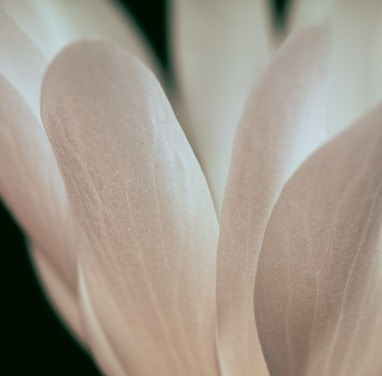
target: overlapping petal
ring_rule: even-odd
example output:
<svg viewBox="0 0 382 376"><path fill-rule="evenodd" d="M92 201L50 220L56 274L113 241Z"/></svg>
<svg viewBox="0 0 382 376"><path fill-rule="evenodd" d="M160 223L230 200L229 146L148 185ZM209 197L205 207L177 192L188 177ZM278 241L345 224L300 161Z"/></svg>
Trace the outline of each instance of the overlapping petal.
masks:
<svg viewBox="0 0 382 376"><path fill-rule="evenodd" d="M0 7L0 72L17 90L26 102L36 118L40 119L40 94L42 78L48 62L45 59L31 41L9 17L6 13L2 12Z"/></svg>
<svg viewBox="0 0 382 376"><path fill-rule="evenodd" d="M83 338L80 321L80 310L77 299L76 256L76 244L72 244L71 229L74 225L71 220L64 185L48 140L40 123L40 95L42 79L48 59L67 43L74 39L87 35L109 38L127 47L154 69L156 65L132 21L127 23L125 19L113 5L106 1L60 2L62 1L37 2L25 0L15 2L3 0L0 3L0 72L22 97L17 99L17 95L5 81L0 82L7 88L2 93L4 97L2 109L1 130L2 173L1 190L2 197L26 231L31 241L31 247L38 250L30 253L50 298L79 338ZM19 105L22 107L17 115ZM30 115L27 106L32 111Z"/></svg>
<svg viewBox="0 0 382 376"><path fill-rule="evenodd" d="M220 351L224 370L230 375L264 375L268 374L258 339L253 309L253 294L257 262L265 230L271 211L286 180L303 160L326 136L325 117L329 84L330 48L327 25L325 24L307 29L288 40L272 61L262 79L249 98L242 118L238 127L222 213L218 257L217 293Z"/></svg>
<svg viewBox="0 0 382 376"><path fill-rule="evenodd" d="M81 310L78 297L78 290L76 285L77 278L74 278L70 284L65 280L59 267L58 267L51 261L52 255L49 253L41 251L41 249L37 249L34 245L29 244L30 256L39 278L42 283L42 289L46 292L47 296L53 305L60 317L65 320L72 332L81 342L82 346L86 346L86 341L82 319ZM70 248L62 250L67 253L70 253ZM76 269L76 265L73 265L73 269Z"/></svg>
<svg viewBox="0 0 382 376"><path fill-rule="evenodd" d="M32 40L49 62L65 45L75 40L86 37L94 37L105 38L124 47L140 58L152 69L158 68L148 46L131 16L116 6L115 2L107 0L85 0L77 1L71 0L67 1L57 0L42 1L28 0L0 0L0 6Z"/></svg>
<svg viewBox="0 0 382 376"><path fill-rule="evenodd" d="M0 75L0 172L0 190L1 196L24 229L31 240L43 254L39 258L49 265L48 274L56 273L57 280L67 296L76 296L76 265L72 234L73 223L69 212L65 187L49 142L43 129L21 97L5 78ZM74 329L79 327L77 318L79 315L74 306L69 313L73 311L73 316L64 316Z"/></svg>
<svg viewBox="0 0 382 376"><path fill-rule="evenodd" d="M4 12L0 11L0 48L3 52L0 57L1 87L1 96L2 100L0 126L1 166L0 189L2 198L26 231L31 243L31 247L38 249L31 252L31 257L34 261L49 297L54 303L78 338L83 338L77 299L75 250L71 241L71 222L64 185L49 142L40 122L40 93L43 74L46 68L47 62L32 42Z"/></svg>
<svg viewBox="0 0 382 376"><path fill-rule="evenodd" d="M118 361L127 373L146 375L217 375L215 340L215 293L217 220L206 182L199 166L179 126L159 85L150 72L127 53L107 43L89 41L75 44L63 51L49 68L43 89L42 106L43 121L52 144L68 190L71 206L85 232L79 244L83 284L91 310ZM101 353L102 346L93 331L95 327L88 326L91 347L104 369L109 369L108 361Z"/></svg>
<svg viewBox="0 0 382 376"><path fill-rule="evenodd" d="M172 25L173 51L177 76L184 102L184 111L187 116L182 119L182 125L206 175L218 212L221 208L225 184L230 160L235 128L241 114L251 87L258 78L268 59L267 10L262 0L221 1L211 0L205 1L173 0Z"/></svg>
<svg viewBox="0 0 382 376"><path fill-rule="evenodd" d="M333 81L328 110L328 127L331 134L338 133L368 110L382 98L381 92L378 88L379 82L378 78L380 70L376 53L381 48L378 44L378 36L381 32L380 24L382 15L382 3L378 0L325 0L321 1L307 0L298 0L292 9L290 29L293 30L317 20L329 17L332 21L335 40L334 49L336 54L334 66Z"/></svg>
<svg viewBox="0 0 382 376"><path fill-rule="evenodd" d="M381 284L382 174L381 166L382 154L382 105L351 128L318 151L306 161L286 185L273 212L266 233L259 261L255 289L255 308L258 331L266 360L272 375L353 376L376 376L381 374L382 296Z"/></svg>

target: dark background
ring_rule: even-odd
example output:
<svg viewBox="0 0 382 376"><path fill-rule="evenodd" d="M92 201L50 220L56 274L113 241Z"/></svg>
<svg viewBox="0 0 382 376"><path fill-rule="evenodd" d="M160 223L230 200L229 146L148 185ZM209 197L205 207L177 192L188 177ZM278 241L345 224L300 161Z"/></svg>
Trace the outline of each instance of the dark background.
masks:
<svg viewBox="0 0 382 376"><path fill-rule="evenodd" d="M1 327L0 338L2 346L1 354L0 373L5 376L32 375L47 376L72 375L95 376L100 374L90 359L75 342L57 318L42 293L30 264L22 232L17 226L0 201L1 271L1 278L2 284L0 306ZM166 35L165 28L166 21L165 0L119 0L134 16L152 44L166 70L171 71L167 55ZM282 17L285 1L280 1L273 0L272 4L278 26L283 25Z"/></svg>

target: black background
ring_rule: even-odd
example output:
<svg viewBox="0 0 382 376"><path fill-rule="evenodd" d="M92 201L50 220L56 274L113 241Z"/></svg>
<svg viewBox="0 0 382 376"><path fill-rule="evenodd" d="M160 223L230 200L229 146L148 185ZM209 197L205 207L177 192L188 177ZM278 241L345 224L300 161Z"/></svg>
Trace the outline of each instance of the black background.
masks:
<svg viewBox="0 0 382 376"><path fill-rule="evenodd" d="M31 375L48 376L63 375L100 375L96 368L90 359L75 342L57 318L42 293L30 264L22 233L0 201L1 271L1 303L0 308L1 326L0 339L3 348L0 352L0 375ZM130 10L143 29L158 55L165 68L170 71L167 53L165 25L166 21L165 0L120 0L120 2ZM273 5L276 15L282 13L286 1L274 1ZM279 17L278 24L283 24Z"/></svg>

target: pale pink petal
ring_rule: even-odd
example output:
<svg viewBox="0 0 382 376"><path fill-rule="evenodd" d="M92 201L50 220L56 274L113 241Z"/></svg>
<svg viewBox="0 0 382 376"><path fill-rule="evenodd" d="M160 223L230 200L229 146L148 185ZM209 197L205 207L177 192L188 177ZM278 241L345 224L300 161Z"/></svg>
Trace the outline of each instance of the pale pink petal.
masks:
<svg viewBox="0 0 382 376"><path fill-rule="evenodd" d="M202 172L181 130L159 85L151 73L129 54L107 43L88 41L72 45L63 51L49 68L43 89L42 104L42 116L68 189L71 205L85 231L85 235L78 244L81 248L80 261L87 300L92 308L85 313L85 321L91 311L107 339L108 347L114 351L111 362L117 360L125 372L143 375L217 375L215 340L215 297L217 221L211 198ZM102 350L103 344L97 343L98 335L90 332L91 347L104 369L109 369ZM97 326L88 324L88 329L98 331Z"/></svg>
<svg viewBox="0 0 382 376"><path fill-rule="evenodd" d="M66 45L76 39L87 37L98 37L108 39L128 49L153 69L156 67L153 56L131 16L125 12L112 1L106 0L83 0L77 1L71 0L67 1L57 0L42 1L30 0L0 0L0 8L4 9L34 42L48 60L52 59L54 55Z"/></svg>
<svg viewBox="0 0 382 376"><path fill-rule="evenodd" d="M258 339L253 308L253 292L258 258L266 226L275 202L286 180L308 154L322 141L325 134L325 115L329 82L330 51L327 24L307 29L288 40L274 58L258 85L250 96L237 131L222 213L218 255L217 287L219 350L224 371L229 375L268 375Z"/></svg>
<svg viewBox="0 0 382 376"><path fill-rule="evenodd" d="M297 29L302 25L308 24L314 20L325 18L330 18L333 24L335 53L333 81L328 110L328 129L331 134L336 134L362 115L366 110L370 110L375 103L382 99L382 92L371 89L376 80L376 72L372 67L375 60L375 51L377 47L374 42L382 12L382 2L378 0L335 0L331 1L299 0L292 9L291 22L291 29ZM376 70L380 71L380 64Z"/></svg>
<svg viewBox="0 0 382 376"><path fill-rule="evenodd" d="M0 187L0 195L37 248L45 254L41 258L48 262L51 268L47 273L57 273L57 278L62 284L62 290L67 289L69 294L76 295L76 264L73 246L72 231L73 224L69 213L66 193L62 178L58 169L55 158L45 132L26 104L13 87L0 75ZM65 319L71 323L77 322L75 317L67 317L64 312ZM53 291L56 287L48 286L49 290ZM53 278L42 278L46 280Z"/></svg>
<svg viewBox="0 0 382 376"><path fill-rule="evenodd" d="M67 282L62 280L61 272L58 268L54 266L44 252L30 245L29 248L31 252L31 258L38 274L39 278L43 283L43 288L50 300L57 309L59 314L65 319L71 328L83 345L85 344L84 332L80 309L78 302L77 292L75 288L70 288Z"/></svg>
<svg viewBox="0 0 382 376"><path fill-rule="evenodd" d="M381 266L382 192L382 105L377 109L317 152L300 168L283 189L281 196L272 213L259 259L255 290L255 309L258 332L270 373L275 376L380 376L382 371L382 270Z"/></svg>
<svg viewBox="0 0 382 376"><path fill-rule="evenodd" d="M218 212L221 207L231 154L235 127L239 119L251 87L258 78L268 59L268 41L265 3L261 0L220 1L212 0L203 1L183 0L174 0L172 12L172 29L173 45L176 74L180 84L180 92L185 102L183 108L186 120L182 125L206 175Z"/></svg>

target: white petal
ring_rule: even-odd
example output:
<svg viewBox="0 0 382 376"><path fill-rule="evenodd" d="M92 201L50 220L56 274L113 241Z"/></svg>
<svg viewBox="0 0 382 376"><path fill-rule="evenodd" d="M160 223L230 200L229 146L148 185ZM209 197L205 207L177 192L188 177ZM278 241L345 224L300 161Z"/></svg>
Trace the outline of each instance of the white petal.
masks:
<svg viewBox="0 0 382 376"><path fill-rule="evenodd" d="M119 376L128 376L128 373L124 369L116 355L116 353L111 347L109 341L93 308L86 283L81 266L79 264L79 274L78 278L79 284L79 291L81 302L82 313L84 318L83 323L86 328L88 343L91 343L93 347L93 352L98 355L98 363L105 368L102 369L106 375Z"/></svg>
<svg viewBox="0 0 382 376"><path fill-rule="evenodd" d="M62 285L74 296L76 295L76 262L72 234L73 223L69 212L65 187L49 142L43 129L26 104L13 87L0 75L0 175L0 194L27 234L40 251L45 254L41 257L50 263L51 270L46 272L57 272L57 280L62 281ZM65 317L68 322L77 322L75 317ZM55 290L54 286L48 286L49 290ZM54 280L48 277L44 279Z"/></svg>
<svg viewBox="0 0 382 376"><path fill-rule="evenodd" d="M0 73L4 75L7 79L18 91L29 106L36 118L40 119L40 93L43 74L46 68L47 63L38 50L24 33L20 29L5 13L0 10Z"/></svg>
<svg viewBox="0 0 382 376"><path fill-rule="evenodd" d="M217 226L216 216L203 174L157 82L147 70L126 52L104 42L89 42L73 44L63 51L49 68L43 89L42 104L42 115L69 192L71 204L85 230L85 236L81 242L81 263L88 299L110 346L114 350L112 362L117 358L125 371L143 375L217 375L215 340L215 285ZM99 343L90 343L99 362L106 362ZM95 342L99 336L90 334Z"/></svg>
<svg viewBox="0 0 382 376"><path fill-rule="evenodd" d="M219 348L224 371L231 375L268 375L258 339L253 310L253 292L258 258L266 226L275 202L286 180L302 161L322 140L326 132L324 118L326 111L329 77L330 46L326 24L305 30L285 43L273 60L262 79L249 98L237 132L222 213L218 255L217 293L218 299Z"/></svg>
<svg viewBox="0 0 382 376"><path fill-rule="evenodd" d="M49 61L65 46L76 39L87 37L97 37L106 38L126 48L140 58L153 69L156 64L134 21L129 14L125 13L111 1L105 0L82 0L78 1L70 0L66 1L58 0L0 0L0 5L28 35Z"/></svg>
<svg viewBox="0 0 382 376"><path fill-rule="evenodd" d="M332 21L334 31L336 56L334 65L333 82L328 111L328 129L332 135L339 132L373 106L382 96L374 90L369 89L376 79L376 72L371 67L375 58L375 52L376 46L374 42L382 12L382 4L380 0L339 0L329 1L299 0L292 12L291 28L295 29L314 20L330 17Z"/></svg>
<svg viewBox="0 0 382 376"><path fill-rule="evenodd" d="M83 345L85 344L85 335L81 315L80 307L78 303L77 291L72 288L69 288L67 282L62 280L61 273L51 262L44 252L32 246L30 247L31 255L34 265L43 284L43 287L53 305L58 309L58 312L76 335Z"/></svg>
<svg viewBox="0 0 382 376"><path fill-rule="evenodd" d="M266 21L264 5L261 0L221 1L210 0L206 1L173 0L172 31L176 73L181 86L180 91L185 101L184 108L189 120L183 127L205 173L218 211L220 211L231 154L235 127L242 112L244 104L252 84L256 81L268 58L268 44L266 32Z"/></svg>
<svg viewBox="0 0 382 376"><path fill-rule="evenodd" d="M375 111L313 155L297 172L286 185L270 219L259 260L255 289L255 311L259 336L271 374L277 376L300 376L304 375L321 376L379 376L382 371L382 278L381 258L382 200L382 172L381 168L382 152L382 106L380 105Z"/></svg>

